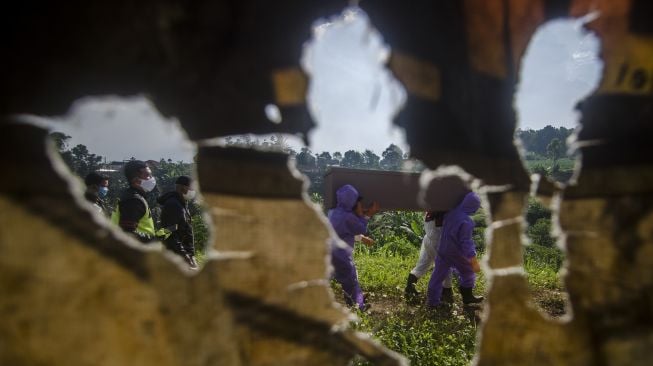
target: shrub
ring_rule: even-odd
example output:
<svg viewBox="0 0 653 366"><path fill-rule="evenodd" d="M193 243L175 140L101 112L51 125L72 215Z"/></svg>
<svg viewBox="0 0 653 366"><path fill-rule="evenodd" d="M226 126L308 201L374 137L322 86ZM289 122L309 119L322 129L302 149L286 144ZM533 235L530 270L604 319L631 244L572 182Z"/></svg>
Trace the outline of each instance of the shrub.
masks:
<svg viewBox="0 0 653 366"><path fill-rule="evenodd" d="M572 177L574 172L573 169L565 170L559 169L552 171L552 178L557 181L560 182L568 182L571 178Z"/></svg>
<svg viewBox="0 0 653 366"><path fill-rule="evenodd" d="M412 256L416 254L418 250L413 244L404 238L398 237L386 243L379 249L379 252L387 256L396 256L405 257Z"/></svg>
<svg viewBox="0 0 653 366"><path fill-rule="evenodd" d="M539 266L545 266L557 271L561 268L563 261L563 253L558 247L546 247L538 245L529 245L525 247L524 256L525 264L531 264L535 263Z"/></svg>
<svg viewBox="0 0 653 366"><path fill-rule="evenodd" d="M485 238L485 228L483 227L475 227L473 231L473 233L472 238L476 246L477 251L482 252L484 252L486 247Z"/></svg>
<svg viewBox="0 0 653 366"><path fill-rule="evenodd" d="M487 220L485 211L483 209L479 209L473 216L472 214L472 220L474 221L475 227L480 228L478 227L483 228L487 227Z"/></svg>
<svg viewBox="0 0 653 366"><path fill-rule="evenodd" d="M527 234L531 241L535 244L547 247L553 247L555 244L555 239L551 235L551 220L546 218L541 218L533 225L529 226L527 230Z"/></svg>
<svg viewBox="0 0 653 366"><path fill-rule="evenodd" d="M531 168L530 169L531 173L535 174L539 174L540 176L545 177L549 176L550 172L549 171L543 164L537 163L538 164L533 164Z"/></svg>
<svg viewBox="0 0 653 366"><path fill-rule="evenodd" d="M323 206L324 202L322 195L319 193L318 193L315 192L310 194L310 200L314 203L318 204L321 206Z"/></svg>
<svg viewBox="0 0 653 366"><path fill-rule="evenodd" d="M543 289L558 291L562 291L562 285L561 280L558 274L563 262L563 252L556 247L551 248L538 245L530 245L525 247L524 260L524 267L528 274L528 279L529 285L533 291L539 292Z"/></svg>
<svg viewBox="0 0 653 366"><path fill-rule="evenodd" d="M538 200L533 197L529 198L526 216L527 221L530 226L534 225L539 219L551 219L551 211Z"/></svg>
<svg viewBox="0 0 653 366"><path fill-rule="evenodd" d="M204 220L201 213L197 213L191 217L191 223L193 228L194 238L194 245L197 252L203 254L209 248L205 247L208 245L210 236L208 224Z"/></svg>
<svg viewBox="0 0 653 366"><path fill-rule="evenodd" d="M368 229L370 236L377 241L377 245L382 246L393 241L404 239L415 247L420 247L424 233L423 222L423 212L386 211L376 215L369 221Z"/></svg>

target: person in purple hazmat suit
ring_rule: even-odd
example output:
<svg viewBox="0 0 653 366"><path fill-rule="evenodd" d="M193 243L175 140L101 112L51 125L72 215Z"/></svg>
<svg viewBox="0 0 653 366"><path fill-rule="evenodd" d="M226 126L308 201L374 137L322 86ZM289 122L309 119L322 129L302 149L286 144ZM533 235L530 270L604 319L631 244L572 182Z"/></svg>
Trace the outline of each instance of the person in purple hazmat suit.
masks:
<svg viewBox="0 0 653 366"><path fill-rule="evenodd" d="M475 245L472 239L474 223L470 216L480 208L480 198L473 192L469 192L458 206L445 214L438 251L435 261L435 267L429 282L427 294L427 305L434 308L440 304L442 293L442 281L448 277L453 267L459 275L459 288L465 305L483 302L483 297L475 297L472 293L476 277L475 273L480 272L480 267L476 257Z"/></svg>
<svg viewBox="0 0 653 366"><path fill-rule="evenodd" d="M379 211L378 203L374 202L370 208L364 209L358 192L352 185L344 185L337 190L336 194L337 206L328 212L328 219L340 239L345 242L344 248L333 241L331 251L331 259L334 270L333 276L336 281L341 284L345 296L345 300L348 306L356 305L359 309L364 311L368 309L369 305L365 303L364 296L359 284L356 270L353 260L353 250L356 237L360 236L363 243L369 246L373 245L373 240L365 236L367 232L367 223L370 217Z"/></svg>

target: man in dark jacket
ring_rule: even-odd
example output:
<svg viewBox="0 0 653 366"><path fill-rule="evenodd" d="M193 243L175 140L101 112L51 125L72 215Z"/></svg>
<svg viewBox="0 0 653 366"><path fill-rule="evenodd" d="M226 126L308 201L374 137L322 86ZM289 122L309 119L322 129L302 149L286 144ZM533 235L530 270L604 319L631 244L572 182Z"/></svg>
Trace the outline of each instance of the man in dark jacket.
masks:
<svg viewBox="0 0 653 366"><path fill-rule="evenodd" d="M143 161L133 160L127 163L124 169L126 178L130 187L123 192L118 206L112 215L112 221L119 226L126 232L134 234L138 240L144 243L149 243L155 241L162 233L156 231L148 203L145 198L146 193L152 191L156 185L156 181L149 167Z"/></svg>
<svg viewBox="0 0 653 366"><path fill-rule="evenodd" d="M104 199L107 195L108 191L109 178L105 176L101 175L96 172L91 172L86 176L84 181L86 186L85 198L89 202L101 213L105 215L108 215Z"/></svg>
<svg viewBox="0 0 653 366"><path fill-rule="evenodd" d="M197 269L197 264L195 258L194 238L191 217L188 207L188 202L195 197L195 191L191 189L192 179L187 176L179 176L175 183L175 191L168 192L158 198L158 203L162 205L161 218L161 227L171 231L171 235L163 241L167 248L184 258L188 263L191 269Z"/></svg>

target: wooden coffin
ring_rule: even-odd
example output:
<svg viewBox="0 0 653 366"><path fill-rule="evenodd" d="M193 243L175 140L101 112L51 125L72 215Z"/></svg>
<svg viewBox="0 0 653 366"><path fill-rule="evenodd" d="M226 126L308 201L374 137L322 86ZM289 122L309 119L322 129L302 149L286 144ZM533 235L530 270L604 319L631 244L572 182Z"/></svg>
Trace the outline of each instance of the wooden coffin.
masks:
<svg viewBox="0 0 653 366"><path fill-rule="evenodd" d="M325 176L324 185L324 204L327 209L335 207L336 203L336 190L347 183L355 187L363 198L364 205L368 205L374 201L379 202L382 210L408 210L423 211L427 210L440 211L446 211L452 209L461 202L464 196L470 189L462 179L456 176L451 176L436 178L431 181L425 196L424 202L420 202L419 195L419 187L420 173L409 173L389 171L357 169L337 167L331 167Z"/></svg>

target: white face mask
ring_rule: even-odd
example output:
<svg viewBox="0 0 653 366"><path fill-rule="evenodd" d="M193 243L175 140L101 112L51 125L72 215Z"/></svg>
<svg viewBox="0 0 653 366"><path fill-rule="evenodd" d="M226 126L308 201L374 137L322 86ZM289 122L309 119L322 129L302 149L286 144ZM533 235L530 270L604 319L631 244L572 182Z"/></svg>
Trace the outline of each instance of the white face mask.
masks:
<svg viewBox="0 0 653 366"><path fill-rule="evenodd" d="M194 190L188 190L184 195L183 193L183 198L188 201L193 199L195 197L196 193L196 191Z"/></svg>
<svg viewBox="0 0 653 366"><path fill-rule="evenodd" d="M141 179L140 183L140 187L146 192L149 192L153 190L156 185L156 179L153 177L148 178L150 179L145 180Z"/></svg>

